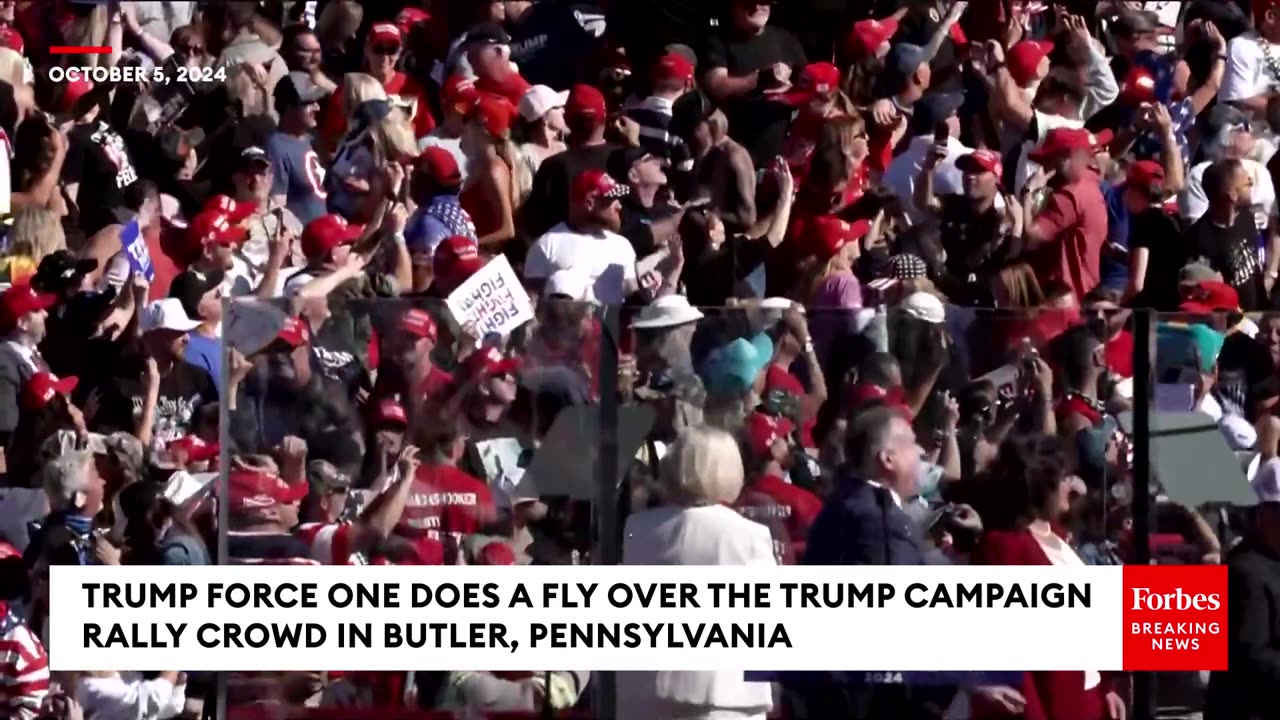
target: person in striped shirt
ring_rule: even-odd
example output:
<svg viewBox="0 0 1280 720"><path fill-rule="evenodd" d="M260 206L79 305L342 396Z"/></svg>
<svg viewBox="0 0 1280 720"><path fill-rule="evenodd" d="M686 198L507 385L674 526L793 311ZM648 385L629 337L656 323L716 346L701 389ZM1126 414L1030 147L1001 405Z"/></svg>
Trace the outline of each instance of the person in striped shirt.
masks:
<svg viewBox="0 0 1280 720"><path fill-rule="evenodd" d="M11 720L34 720L39 714L42 703L49 690L50 678L48 658L41 641L7 602L0 601L0 715Z"/></svg>
<svg viewBox="0 0 1280 720"><path fill-rule="evenodd" d="M693 155L684 140L670 131L675 101L694 87L695 64L680 53L668 50L657 62L651 71L652 94L628 107L623 113L639 125L641 147L653 155L665 158L677 169L686 171L692 169Z"/></svg>

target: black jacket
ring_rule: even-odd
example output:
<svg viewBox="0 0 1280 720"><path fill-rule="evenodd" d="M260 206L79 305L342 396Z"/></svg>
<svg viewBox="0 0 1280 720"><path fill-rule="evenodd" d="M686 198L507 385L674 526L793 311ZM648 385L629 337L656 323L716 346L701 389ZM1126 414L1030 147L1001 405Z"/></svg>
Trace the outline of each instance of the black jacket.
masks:
<svg viewBox="0 0 1280 720"><path fill-rule="evenodd" d="M840 484L833 495L828 498L810 530L803 565L924 565L927 546L915 525L895 502L889 490L856 478L849 478Z"/></svg>
<svg viewBox="0 0 1280 720"><path fill-rule="evenodd" d="M1212 673L1204 716L1208 720L1261 720L1275 718L1280 710L1280 557L1254 540L1247 538L1228 555L1228 671Z"/></svg>

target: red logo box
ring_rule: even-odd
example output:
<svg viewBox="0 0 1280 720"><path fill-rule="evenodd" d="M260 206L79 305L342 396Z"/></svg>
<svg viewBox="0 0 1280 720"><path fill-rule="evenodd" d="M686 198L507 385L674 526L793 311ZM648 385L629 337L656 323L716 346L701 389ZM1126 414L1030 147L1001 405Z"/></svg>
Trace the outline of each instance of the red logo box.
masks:
<svg viewBox="0 0 1280 720"><path fill-rule="evenodd" d="M1124 625L1123 666L1125 671L1191 671L1227 669L1228 653L1227 641L1228 597L1227 567L1223 566L1136 566L1124 566Z"/></svg>

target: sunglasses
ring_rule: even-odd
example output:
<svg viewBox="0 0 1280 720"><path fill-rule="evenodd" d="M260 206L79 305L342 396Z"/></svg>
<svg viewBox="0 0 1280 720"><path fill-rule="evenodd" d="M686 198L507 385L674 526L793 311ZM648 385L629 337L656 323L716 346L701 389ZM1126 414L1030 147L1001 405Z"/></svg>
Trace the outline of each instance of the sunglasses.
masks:
<svg viewBox="0 0 1280 720"><path fill-rule="evenodd" d="M200 44L186 44L174 46L176 51L190 55L200 55L204 54L206 49L204 45Z"/></svg>
<svg viewBox="0 0 1280 720"><path fill-rule="evenodd" d="M385 56L395 55L401 52L401 47L398 45L379 44L373 46L371 49L374 54Z"/></svg>

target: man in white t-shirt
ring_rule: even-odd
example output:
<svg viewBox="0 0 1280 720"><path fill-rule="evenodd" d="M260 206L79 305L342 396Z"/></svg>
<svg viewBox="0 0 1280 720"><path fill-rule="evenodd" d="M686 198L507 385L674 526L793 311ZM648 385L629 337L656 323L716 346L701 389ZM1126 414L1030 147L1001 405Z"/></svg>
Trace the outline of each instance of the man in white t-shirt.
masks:
<svg viewBox="0 0 1280 720"><path fill-rule="evenodd" d="M1201 145L1206 159L1190 169L1184 191L1179 196L1179 213L1189 224L1200 218L1208 209L1208 201L1203 186L1203 176L1206 168L1215 161L1225 159L1239 159L1252 180L1251 204L1257 228L1264 229L1269 226L1276 199L1271 175L1265 166L1250 157L1255 143L1247 116L1241 110L1226 104L1217 104L1210 110L1201 127Z"/></svg>
<svg viewBox="0 0 1280 720"><path fill-rule="evenodd" d="M1264 133L1267 103L1280 92L1280 2L1254 3L1267 8L1254 21L1256 29L1233 38L1227 45L1227 65L1223 81L1219 89L1218 100L1228 102L1244 111L1256 122L1255 135L1270 142L1272 138L1270 133ZM1270 157L1256 158L1265 163Z"/></svg>
<svg viewBox="0 0 1280 720"><path fill-rule="evenodd" d="M912 137L906 149L894 157L883 177L883 182L894 194L905 209L908 220L913 224L924 221L927 215L913 204L915 182L927 156L936 143L935 133L944 122L948 131L946 156L935 167L934 190L935 196L961 193L963 174L954 166L957 159L973 151L958 140L959 120L956 114L964 99L963 93L955 92L937 92L927 95L915 104L908 131Z"/></svg>
<svg viewBox="0 0 1280 720"><path fill-rule="evenodd" d="M621 229L621 199L629 193L629 187L616 183L604 170L585 170L574 180L570 193L569 221L555 226L540 238L531 249L526 260L523 277L532 290L540 293L543 284L557 271L568 270L590 277L595 298L602 303L617 304L637 288L636 255L631 243L617 232Z"/></svg>

